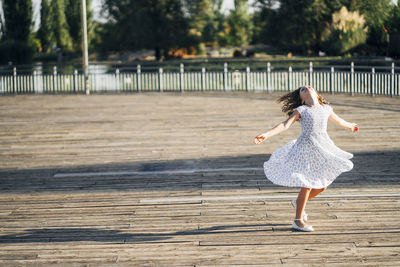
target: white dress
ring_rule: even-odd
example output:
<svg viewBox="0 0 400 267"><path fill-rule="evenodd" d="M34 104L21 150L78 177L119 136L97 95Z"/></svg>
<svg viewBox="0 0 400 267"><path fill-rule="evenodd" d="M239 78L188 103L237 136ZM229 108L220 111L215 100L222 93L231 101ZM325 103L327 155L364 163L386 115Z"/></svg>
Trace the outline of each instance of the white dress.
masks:
<svg viewBox="0 0 400 267"><path fill-rule="evenodd" d="M300 114L301 134L296 140L292 140L282 147L280 147L274 151L268 161L264 162L264 171L267 178L274 184L290 187L304 187L316 189L326 187L332 183L341 173L349 171L353 168L353 164L350 160L354 155L342 150L336 146L327 134L327 124L328 118L332 112L332 108L328 105L312 107L304 105L295 108Z"/></svg>

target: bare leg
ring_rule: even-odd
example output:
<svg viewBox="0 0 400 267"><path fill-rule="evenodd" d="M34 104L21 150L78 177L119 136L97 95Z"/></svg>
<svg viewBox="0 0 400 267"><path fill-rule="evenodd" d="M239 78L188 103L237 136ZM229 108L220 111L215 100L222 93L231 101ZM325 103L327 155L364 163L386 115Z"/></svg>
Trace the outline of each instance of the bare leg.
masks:
<svg viewBox="0 0 400 267"><path fill-rule="evenodd" d="M301 219L294 222L301 227L306 227L306 225L303 220L302 221L303 215L303 214L308 198L309 200L310 193L312 189L310 188L306 188L302 187L299 193L296 203L296 219Z"/></svg>
<svg viewBox="0 0 400 267"><path fill-rule="evenodd" d="M308 200L310 200L315 197L319 194L326 190L326 187L318 189L313 189L311 190L309 195Z"/></svg>

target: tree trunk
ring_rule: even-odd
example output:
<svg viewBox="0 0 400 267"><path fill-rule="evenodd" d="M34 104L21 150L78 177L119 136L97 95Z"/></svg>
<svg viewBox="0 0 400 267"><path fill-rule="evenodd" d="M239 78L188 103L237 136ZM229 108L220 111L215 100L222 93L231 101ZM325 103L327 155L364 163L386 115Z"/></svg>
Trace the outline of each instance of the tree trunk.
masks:
<svg viewBox="0 0 400 267"><path fill-rule="evenodd" d="M315 55L319 56L319 52L321 49L321 30L318 22L316 25L315 31L316 29L315 36L315 45L314 49Z"/></svg>
<svg viewBox="0 0 400 267"><path fill-rule="evenodd" d="M153 49L155 49L155 56L157 61L159 61L161 58L161 54L160 47L157 46Z"/></svg>

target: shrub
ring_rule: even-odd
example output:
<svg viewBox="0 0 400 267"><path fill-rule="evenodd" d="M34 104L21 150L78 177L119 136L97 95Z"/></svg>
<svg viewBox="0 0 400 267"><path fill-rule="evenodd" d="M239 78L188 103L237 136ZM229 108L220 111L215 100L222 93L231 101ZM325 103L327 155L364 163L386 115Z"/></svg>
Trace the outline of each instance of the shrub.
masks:
<svg viewBox="0 0 400 267"><path fill-rule="evenodd" d="M33 50L32 46L25 42L11 40L8 40L0 42L0 63L6 63L11 62L14 64L26 63L31 61L33 56Z"/></svg>
<svg viewBox="0 0 400 267"><path fill-rule="evenodd" d="M330 54L336 54L343 55L349 52L353 49L366 43L367 35L367 28L365 25L365 21L364 17L357 12L349 12L346 7L342 7L339 12L335 12L332 16L332 22L329 26L324 34L324 38L325 40L323 45L325 50Z"/></svg>

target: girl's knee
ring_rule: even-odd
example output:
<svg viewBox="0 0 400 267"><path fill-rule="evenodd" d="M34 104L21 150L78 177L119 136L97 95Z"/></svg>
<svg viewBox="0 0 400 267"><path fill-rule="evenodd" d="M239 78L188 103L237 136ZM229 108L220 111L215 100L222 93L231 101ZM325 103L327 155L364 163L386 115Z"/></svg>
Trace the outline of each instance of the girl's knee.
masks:
<svg viewBox="0 0 400 267"><path fill-rule="evenodd" d="M311 188L302 187L301 189L302 191L306 191L307 192L308 191L309 192L313 189Z"/></svg>

